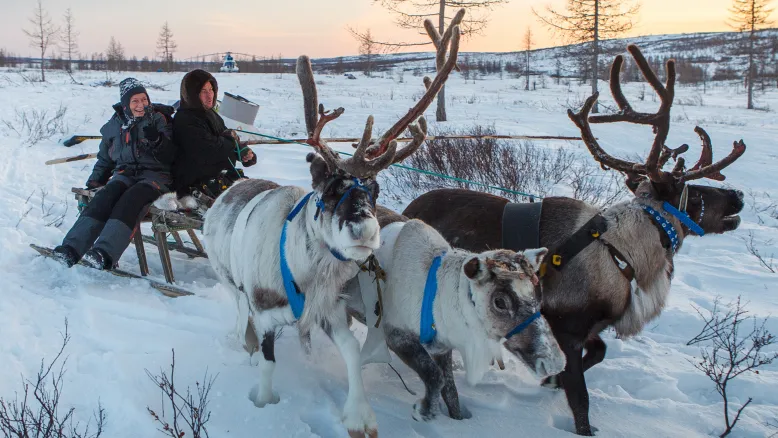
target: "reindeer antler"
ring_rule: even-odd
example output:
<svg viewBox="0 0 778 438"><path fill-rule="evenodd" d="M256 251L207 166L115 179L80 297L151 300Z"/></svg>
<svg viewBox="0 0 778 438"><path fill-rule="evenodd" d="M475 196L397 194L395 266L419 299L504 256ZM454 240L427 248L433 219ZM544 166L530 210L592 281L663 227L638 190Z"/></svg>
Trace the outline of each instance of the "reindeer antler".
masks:
<svg viewBox="0 0 778 438"><path fill-rule="evenodd" d="M338 117L345 111L341 107L332 112L325 111L323 105L319 104L310 59L306 56L299 56L297 64L297 75L303 91L306 127L309 135L307 143L315 147L332 170L339 169L354 176L365 178L374 176L383 169L408 157L420 147L426 137L428 125L422 115L442 87L456 63L459 46L460 31L458 25L452 25L443 37L446 46L451 45L449 58L433 80L425 76L424 80L427 91L409 112L386 131L377 143L372 139L372 131L374 120L372 115L368 117L361 141L355 145L356 151L351 158L344 160L321 139L321 134L325 125ZM410 130L414 140L398 151L396 138L403 133L405 129ZM457 16L463 15L465 11L460 11ZM417 118L419 123L413 123Z"/></svg>
<svg viewBox="0 0 778 438"><path fill-rule="evenodd" d="M709 137L701 127L694 128L703 141L703 151L699 161L691 171L684 171L684 160L680 155L689 150L686 144L674 149L668 148L665 144L669 131L670 123L670 111L673 102L676 77L675 64L674 60L669 60L666 65L667 77L666 84L662 84L637 46L630 43L628 50L636 62L640 71L660 98L660 106L656 113L643 113L634 111L622 91L619 77L624 59L622 55L618 55L613 62L610 73L610 87L612 95L620 110L617 114L608 115L588 116L598 97L598 92L588 98L583 107L577 114L568 109L568 116L582 132L582 137L594 159L600 163L603 169L611 168L632 175L645 175L655 182L665 182L673 180L686 181L706 177L718 180L725 179L719 172L740 157L745 151L745 144L741 141L736 143L731 155L712 165L712 150ZM652 147L644 163L630 162L613 157L603 150L592 133L589 123L609 123L622 121L637 124L652 125L655 137ZM676 164L671 172L662 171L663 167L671 158L676 159Z"/></svg>
<svg viewBox="0 0 778 438"><path fill-rule="evenodd" d="M423 117L423 113L433 101L453 70L456 66L459 47L460 35L459 25L465 13L464 9L460 9L441 38L436 32L431 36L438 50L437 60L438 66L437 73L433 81L428 77L424 77L423 81L427 91L412 108L399 120L393 126L387 130L379 140L377 147L372 148L371 155L380 154L387 150L406 129L410 130L413 136L413 140L396 154L393 163L399 162L408 157L420 147L426 137L427 129L426 121ZM428 18L425 22L425 28L435 30L431 22ZM447 49L449 54L447 59L444 57ZM418 117L418 124L412 124Z"/></svg>

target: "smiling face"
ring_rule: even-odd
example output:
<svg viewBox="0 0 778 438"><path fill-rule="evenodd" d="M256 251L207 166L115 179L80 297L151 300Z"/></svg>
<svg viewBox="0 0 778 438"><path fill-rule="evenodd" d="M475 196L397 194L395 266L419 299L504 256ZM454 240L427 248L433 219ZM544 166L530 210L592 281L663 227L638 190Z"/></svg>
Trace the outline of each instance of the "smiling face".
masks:
<svg viewBox="0 0 778 438"><path fill-rule="evenodd" d="M507 250L500 250L484 252L466 262L463 268L464 274L470 279L473 304L487 332L493 340L499 340L507 336L518 327L524 327L508 338L504 345L506 349L523 361L531 370L541 377L555 374L562 371L565 365L565 357L544 318L534 316L540 309L541 298L536 288L538 281L536 272L547 251L546 247L517 253Z"/></svg>
<svg viewBox="0 0 778 438"><path fill-rule="evenodd" d="M379 225L377 220L375 207L379 192L378 183L372 179L357 179L339 170L331 172L326 163L318 154L311 153L306 158L311 164L312 186L318 193L320 210L318 218L324 231L324 239L330 247L335 249L348 258L355 260L363 260L372 254L380 245Z"/></svg>
<svg viewBox="0 0 778 438"><path fill-rule="evenodd" d="M145 107L149 106L149 101L146 93L139 93L132 96L129 102L129 107L131 112L133 116L138 117L144 116L145 112Z"/></svg>

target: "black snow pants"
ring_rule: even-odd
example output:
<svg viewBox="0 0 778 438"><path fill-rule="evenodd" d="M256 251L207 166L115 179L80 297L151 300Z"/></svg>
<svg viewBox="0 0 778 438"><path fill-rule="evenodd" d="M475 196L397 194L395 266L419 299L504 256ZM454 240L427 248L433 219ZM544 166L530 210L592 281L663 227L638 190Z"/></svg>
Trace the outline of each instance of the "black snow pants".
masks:
<svg viewBox="0 0 778 438"><path fill-rule="evenodd" d="M114 265L131 242L135 228L146 212L148 205L168 191L167 184L169 180L165 175L148 172L142 172L136 176L116 175L100 190L94 196L63 240L63 244L72 247L80 258L92 247L104 251Z"/></svg>

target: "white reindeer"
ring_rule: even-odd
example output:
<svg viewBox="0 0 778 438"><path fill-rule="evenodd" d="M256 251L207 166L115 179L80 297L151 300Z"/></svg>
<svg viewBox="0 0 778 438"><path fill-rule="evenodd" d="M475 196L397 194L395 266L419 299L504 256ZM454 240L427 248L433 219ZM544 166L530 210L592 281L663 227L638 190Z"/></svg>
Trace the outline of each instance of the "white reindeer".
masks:
<svg viewBox="0 0 778 438"><path fill-rule="evenodd" d="M561 372L565 365L565 357L545 320L540 314L540 297L536 290L538 279L535 273L547 252L546 248L527 250L522 253L499 249L478 254L451 247L435 229L418 220L400 221L384 226L381 231L381 247L374 253L385 273L381 304L381 323L389 347L410 367L416 372L425 384L425 396L414 405L414 419L426 421L434 417L432 404L441 394L451 417L455 419L469 418L470 414L460 405L452 371L451 351L456 348L462 354L469 383L474 384L480 380L494 355L494 346L503 343L507 350L517 356L541 378ZM371 276L363 271L347 285L349 296L358 297L372 295L364 288L376 288ZM351 313L364 322L366 318L365 309L373 310L376 304L352 299L349 303Z"/></svg>
<svg viewBox="0 0 778 438"><path fill-rule="evenodd" d="M308 140L318 151L308 155L313 191L293 186L280 187L272 182L254 179L237 182L217 198L205 215L203 235L210 262L224 284L234 290L238 304L238 334L242 336L249 320L261 341L260 369L261 379L249 396L257 407L279 402L279 397L272 389L272 376L275 365L274 344L277 327L296 322L302 338L308 337L314 325L320 325L338 348L347 366L349 389L343 412L343 422L350 436L378 435L375 414L367 402L362 382L359 343L349 329L342 292L346 282L358 273L357 261L365 260L379 246L379 227L376 217L376 203L379 191L375 178L378 172L412 154L426 138L426 124L421 117L455 66L460 32L457 27L452 34L450 58L432 82L426 77L427 91L416 105L376 142L371 140L373 117L368 118L363 137L351 159L343 160L319 138L325 125L338 117L345 111L341 107L330 114L319 104L310 60L304 55L298 59L297 72L303 92ZM398 151L395 139L407 129L413 134L413 142ZM367 155L379 148L383 153L369 160ZM249 302L241 305L244 296ZM418 125L410 124L418 118Z"/></svg>

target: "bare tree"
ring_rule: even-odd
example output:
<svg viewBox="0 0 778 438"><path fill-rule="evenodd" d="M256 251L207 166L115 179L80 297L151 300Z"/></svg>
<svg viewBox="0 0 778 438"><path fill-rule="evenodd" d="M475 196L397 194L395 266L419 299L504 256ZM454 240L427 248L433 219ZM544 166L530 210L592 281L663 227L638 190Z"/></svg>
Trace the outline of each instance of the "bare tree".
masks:
<svg viewBox="0 0 778 438"><path fill-rule="evenodd" d="M418 30L420 35L429 32L424 23L427 18L437 17L438 27L436 31L439 35L444 35L447 29L445 25L447 19L451 19L450 27L458 23L462 37L466 37L482 33L488 23L488 12L496 5L506 3L508 0L373 0L379 3L395 17L395 24L402 29ZM376 40L371 38L372 42L389 50L399 50L400 48L430 45L428 41L393 42ZM437 98L436 121L446 121L445 96L445 87L439 91ZM448 8L467 11L468 19L462 19L455 23L456 15L452 18L447 13ZM358 39L363 40L368 36L351 31Z"/></svg>
<svg viewBox="0 0 778 438"><path fill-rule="evenodd" d="M634 25L631 17L637 13L640 7L640 3L627 4L633 0L567 0L566 11L561 12L549 6L545 7L548 14L542 15L533 8L533 12L543 24L557 34L561 34L567 42L574 44L590 43L589 52L590 57L589 68L591 73L592 89L592 94L597 93L598 88L600 44L601 40L618 36L632 29ZM596 101L591 113L598 113L598 105Z"/></svg>
<svg viewBox="0 0 778 438"><path fill-rule="evenodd" d="M724 402L724 418L726 429L719 437L722 438L730 434L738 421L743 410L754 400L750 397L736 412L734 418L730 418L728 392L728 385L737 377L748 372L758 372L758 368L770 364L778 358L778 353L761 351L776 343L776 339L765 327L766 319L760 322L754 317L747 317L747 313L739 295L735 304L724 311L719 307L718 297L707 317L698 308L697 311L705 322L703 329L686 345L692 345L704 343L708 346L702 348L700 362L691 362L696 368L704 373L715 385ZM744 335L741 325L748 320L753 320L753 328Z"/></svg>
<svg viewBox="0 0 778 438"><path fill-rule="evenodd" d="M64 28L61 36L62 50L65 55L67 55L67 66L66 70L70 73L72 73L72 63L73 55L77 53L78 47L77 38L79 34L74 28L74 19L70 7L65 11L64 18Z"/></svg>
<svg viewBox="0 0 778 438"><path fill-rule="evenodd" d="M362 68L366 77L371 77L373 69L373 56L377 54L380 49L380 45L373 40L370 28L368 28L364 33L360 33L356 30L350 28L349 31L359 44L358 52L362 57Z"/></svg>
<svg viewBox="0 0 778 438"><path fill-rule="evenodd" d="M769 0L733 0L732 8L729 10L732 14L729 25L734 28L739 32L746 34L748 39L746 48L748 56L747 87L747 109L753 109L753 86L756 76L756 66L755 59L759 50L757 39L756 31L773 24L769 17L773 9L767 7Z"/></svg>
<svg viewBox="0 0 778 438"><path fill-rule="evenodd" d="M530 53L532 46L534 42L531 28L528 28L524 36L523 41L523 45L525 52L525 75L526 77L525 90L529 90L530 63Z"/></svg>
<svg viewBox="0 0 778 438"><path fill-rule="evenodd" d="M160 56L166 64L168 73L170 71L173 61L173 56L177 48L177 45L173 39L173 34L167 22L165 22L160 32L157 42L157 49Z"/></svg>
<svg viewBox="0 0 778 438"><path fill-rule="evenodd" d="M52 42L52 39L57 37L59 30L54 24L46 11L42 8L42 0L37 0L33 17L29 19L32 26L30 29L23 29L24 33L30 38L30 46L40 48L41 58L41 82L45 81L45 55L47 50Z"/></svg>
<svg viewBox="0 0 778 438"><path fill-rule="evenodd" d="M122 45L112 36L110 40L109 45L106 51L106 58L108 66L108 70L115 71L121 70L125 59L124 49Z"/></svg>

